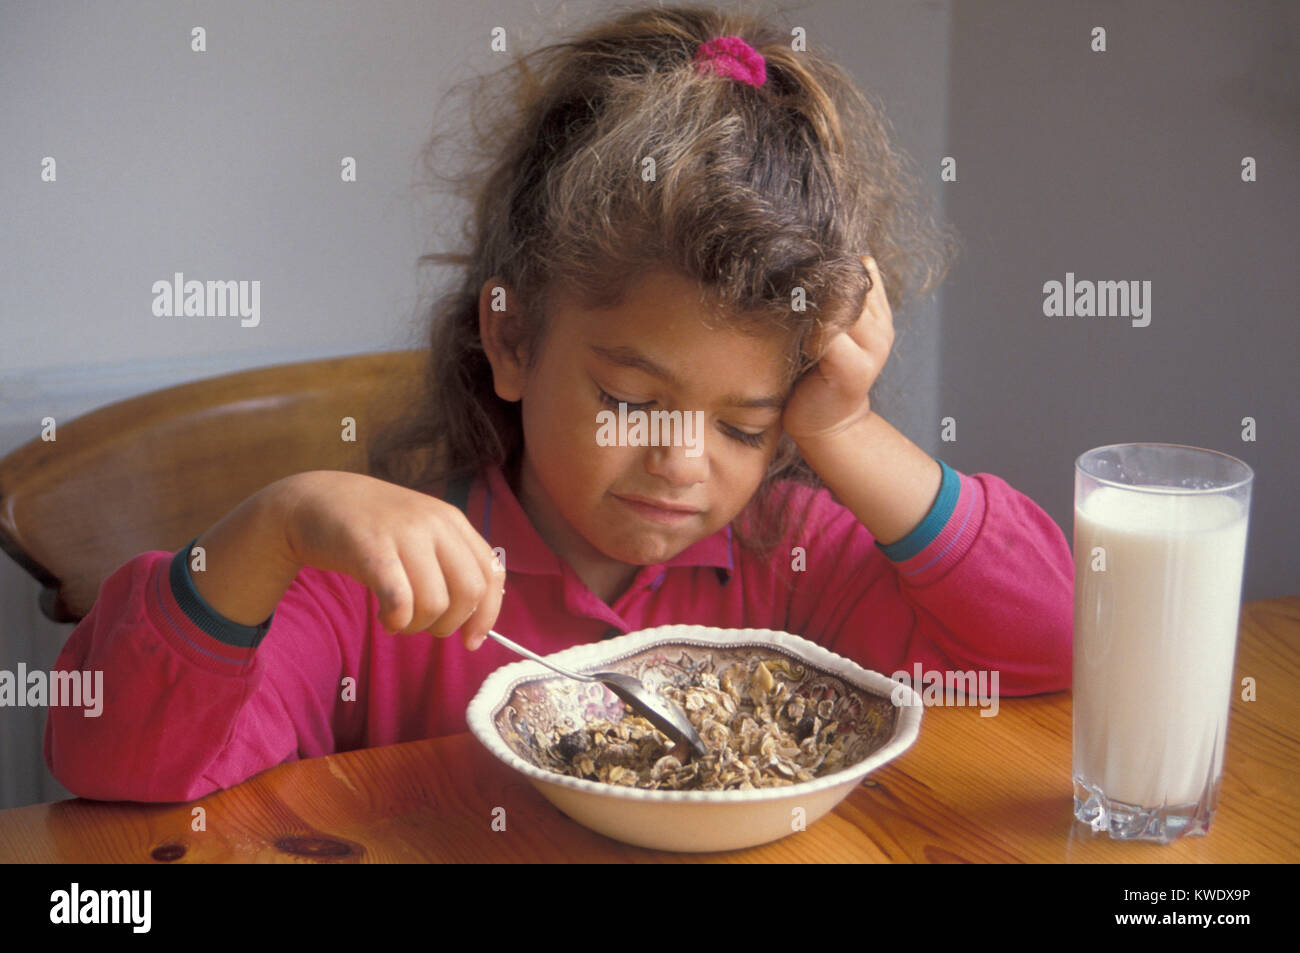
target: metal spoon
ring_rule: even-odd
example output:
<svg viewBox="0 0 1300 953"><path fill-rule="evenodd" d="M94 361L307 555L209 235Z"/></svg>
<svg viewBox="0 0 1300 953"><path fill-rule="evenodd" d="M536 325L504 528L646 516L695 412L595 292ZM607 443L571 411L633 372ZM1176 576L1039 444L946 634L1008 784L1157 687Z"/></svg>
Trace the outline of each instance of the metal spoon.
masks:
<svg viewBox="0 0 1300 953"><path fill-rule="evenodd" d="M552 663L490 629L488 635L508 649L543 665L564 676L586 682L600 682L654 725L675 741L682 742L702 757L709 753L684 711L673 701L650 690L636 677L619 673L601 672L588 675L573 672Z"/></svg>

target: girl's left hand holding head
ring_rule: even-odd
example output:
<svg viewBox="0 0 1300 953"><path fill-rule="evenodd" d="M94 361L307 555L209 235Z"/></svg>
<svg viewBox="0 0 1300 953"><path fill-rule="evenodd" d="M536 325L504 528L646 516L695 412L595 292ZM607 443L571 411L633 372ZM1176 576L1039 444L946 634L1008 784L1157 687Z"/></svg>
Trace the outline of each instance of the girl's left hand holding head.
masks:
<svg viewBox="0 0 1300 953"><path fill-rule="evenodd" d="M886 363L894 340L892 313L875 259L869 256L862 259L871 277L872 283L859 318L847 331L831 332L829 342L823 336L813 340L807 350L818 357L817 364L800 379L787 402L782 421L785 430L797 444L833 435L871 415L869 391Z"/></svg>

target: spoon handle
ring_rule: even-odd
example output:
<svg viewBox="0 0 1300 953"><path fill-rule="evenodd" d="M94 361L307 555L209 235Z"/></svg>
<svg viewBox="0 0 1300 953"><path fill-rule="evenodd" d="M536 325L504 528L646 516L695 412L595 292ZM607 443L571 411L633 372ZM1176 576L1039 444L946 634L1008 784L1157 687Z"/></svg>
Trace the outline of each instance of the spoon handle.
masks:
<svg viewBox="0 0 1300 953"><path fill-rule="evenodd" d="M562 675L576 679L589 682L598 681L593 676L576 673L554 665L538 655L506 638L493 630L489 630L488 635L500 644L514 652L537 662Z"/></svg>

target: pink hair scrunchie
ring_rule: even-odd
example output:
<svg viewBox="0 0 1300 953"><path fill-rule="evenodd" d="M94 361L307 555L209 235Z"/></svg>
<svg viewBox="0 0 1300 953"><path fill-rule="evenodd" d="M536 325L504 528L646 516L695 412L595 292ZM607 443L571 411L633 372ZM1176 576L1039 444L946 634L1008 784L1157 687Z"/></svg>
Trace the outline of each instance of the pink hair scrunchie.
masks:
<svg viewBox="0 0 1300 953"><path fill-rule="evenodd" d="M694 63L700 72L715 72L755 87L763 86L766 79L765 59L740 36L722 36L701 44L696 53Z"/></svg>

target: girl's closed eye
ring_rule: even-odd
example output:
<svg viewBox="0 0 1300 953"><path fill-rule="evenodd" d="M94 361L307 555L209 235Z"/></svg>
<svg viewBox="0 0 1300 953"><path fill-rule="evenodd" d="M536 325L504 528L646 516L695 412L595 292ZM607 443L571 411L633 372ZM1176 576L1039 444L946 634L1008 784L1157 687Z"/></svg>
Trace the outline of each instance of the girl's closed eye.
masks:
<svg viewBox="0 0 1300 953"><path fill-rule="evenodd" d="M760 448L765 444L767 436L767 430L756 433L752 433L735 428L729 425L723 424L722 428L730 437L747 446L754 448Z"/></svg>
<svg viewBox="0 0 1300 953"><path fill-rule="evenodd" d="M746 446L754 448L761 448L766 442L768 432L767 428L754 434L725 423L719 423L719 429L729 437ZM634 402L613 396L602 388L598 386L600 401L616 411L621 404L626 406L628 412L646 408L652 405L655 401Z"/></svg>
<svg viewBox="0 0 1300 953"><path fill-rule="evenodd" d="M620 404L624 404L629 411L644 408L651 405L654 401L636 402L622 398L614 397L602 388L598 387L599 395L602 402L613 409L617 410Z"/></svg>

